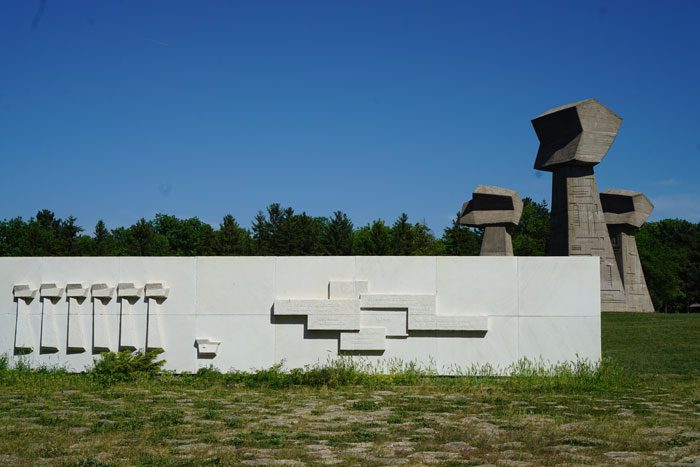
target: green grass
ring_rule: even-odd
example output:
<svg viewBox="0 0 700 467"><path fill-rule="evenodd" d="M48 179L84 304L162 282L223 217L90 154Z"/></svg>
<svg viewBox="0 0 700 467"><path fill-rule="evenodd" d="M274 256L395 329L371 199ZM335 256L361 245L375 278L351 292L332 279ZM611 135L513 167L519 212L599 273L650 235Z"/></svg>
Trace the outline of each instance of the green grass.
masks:
<svg viewBox="0 0 700 467"><path fill-rule="evenodd" d="M0 465L237 465L245 462L296 461L308 464L373 465L405 460L410 464L494 464L503 460L534 465L700 462L700 318L696 315L604 314L602 318L604 359L600 367L584 362L550 368L526 360L509 369L510 377L496 377L489 368L471 368L456 378L437 377L431 370L394 362L389 375L370 374L367 367L343 359L305 370L286 371L280 366L253 373L222 373L207 368L196 375L170 375L151 365L151 355L111 355L90 374L71 374L56 370L9 369L0 357Z"/></svg>
<svg viewBox="0 0 700 467"><path fill-rule="evenodd" d="M611 358L626 369L638 374L659 374L700 375L700 314L620 313L604 313L602 317L602 346L604 355Z"/></svg>

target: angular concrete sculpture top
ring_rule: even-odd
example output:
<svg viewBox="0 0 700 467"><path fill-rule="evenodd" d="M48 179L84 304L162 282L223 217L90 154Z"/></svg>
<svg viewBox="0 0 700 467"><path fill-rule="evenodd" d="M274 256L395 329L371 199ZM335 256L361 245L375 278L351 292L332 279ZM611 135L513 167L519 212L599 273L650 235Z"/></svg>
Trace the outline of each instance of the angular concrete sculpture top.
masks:
<svg viewBox="0 0 700 467"><path fill-rule="evenodd" d="M482 227L488 225L498 225L502 226L511 225L517 225L522 214L523 204L519 194L515 191L494 186L479 185L473 193L473 197L470 201L463 204L460 216L459 223L463 225Z"/></svg>
<svg viewBox="0 0 700 467"><path fill-rule="evenodd" d="M621 124L622 118L594 98L581 101L551 109L533 119L532 123L540 143L534 167L538 170L551 171L557 166L564 165L574 165L593 166L601 162L614 140Z"/></svg>
<svg viewBox="0 0 700 467"><path fill-rule="evenodd" d="M613 225L618 225L623 224L638 228L644 223L653 210L653 205L643 193L627 190L613 189L609 189L600 193L600 198L603 211L604 211L606 224Z"/></svg>

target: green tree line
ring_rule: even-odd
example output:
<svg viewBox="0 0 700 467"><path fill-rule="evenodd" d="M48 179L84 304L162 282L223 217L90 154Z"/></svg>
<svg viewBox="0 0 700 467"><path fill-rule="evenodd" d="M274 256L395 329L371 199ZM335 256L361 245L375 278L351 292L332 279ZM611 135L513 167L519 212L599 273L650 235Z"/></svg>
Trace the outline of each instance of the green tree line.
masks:
<svg viewBox="0 0 700 467"><path fill-rule="evenodd" d="M98 221L91 233L86 233L73 216L60 220L49 210L43 210L27 220L19 217L0 221L0 256L238 256L261 255L287 256L320 255L455 255L460 256L479 255L482 230L460 226L456 218L438 237L423 221L411 222L404 212L391 223L378 219L366 225L356 227L345 213L337 211L328 217L311 216L304 212L298 213L292 208L273 203L255 216L249 229L241 226L230 213L223 217L217 228L197 218L181 219L171 215L157 214L151 220L141 219L131 226L108 229L102 220ZM700 302L700 225L676 218L644 224L637 236L639 252L648 285L656 308L663 311L681 311L688 303ZM549 211L546 203L524 198L523 214L519 224L510 230L515 255L522 256L546 255L549 232Z"/></svg>

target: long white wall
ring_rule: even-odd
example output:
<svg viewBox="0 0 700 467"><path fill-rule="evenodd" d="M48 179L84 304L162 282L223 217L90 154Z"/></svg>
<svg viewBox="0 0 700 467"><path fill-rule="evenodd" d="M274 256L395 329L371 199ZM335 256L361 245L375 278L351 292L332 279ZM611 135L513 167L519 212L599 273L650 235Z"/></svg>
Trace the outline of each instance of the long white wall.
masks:
<svg viewBox="0 0 700 467"><path fill-rule="evenodd" d="M146 346L163 348L168 370L189 371L212 365L222 370L264 368L284 360L288 369L324 361L343 355L357 355L370 361L394 359L428 365L443 373L484 363L503 368L524 357L552 362L600 358L600 310L599 259L594 257L108 257L46 258L0 258L0 354L28 360L32 365L60 365L79 372L91 365L97 351ZM111 297L99 298L95 284L105 284L112 293Z"/></svg>

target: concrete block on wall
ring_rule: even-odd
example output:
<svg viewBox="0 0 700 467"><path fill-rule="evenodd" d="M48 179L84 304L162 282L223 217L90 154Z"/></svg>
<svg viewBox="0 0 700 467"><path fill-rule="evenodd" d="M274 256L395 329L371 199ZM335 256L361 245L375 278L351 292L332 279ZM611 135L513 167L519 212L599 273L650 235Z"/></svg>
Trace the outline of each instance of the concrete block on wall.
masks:
<svg viewBox="0 0 700 467"><path fill-rule="evenodd" d="M198 354L198 358L209 359L214 358L217 354L221 342L208 339L200 338L195 341L197 349Z"/></svg>
<svg viewBox="0 0 700 467"><path fill-rule="evenodd" d="M36 296L37 290L32 288L26 284L22 284L18 285L13 285L13 294L16 299L20 299L30 301Z"/></svg>
<svg viewBox="0 0 700 467"><path fill-rule="evenodd" d="M361 329L359 332L341 332L339 349L342 351L382 351L386 349L385 345L386 329L381 327L369 327Z"/></svg>
<svg viewBox="0 0 700 467"><path fill-rule="evenodd" d="M109 300L113 297L114 287L110 287L104 283L99 283L91 285L91 294L94 299L105 300Z"/></svg>

